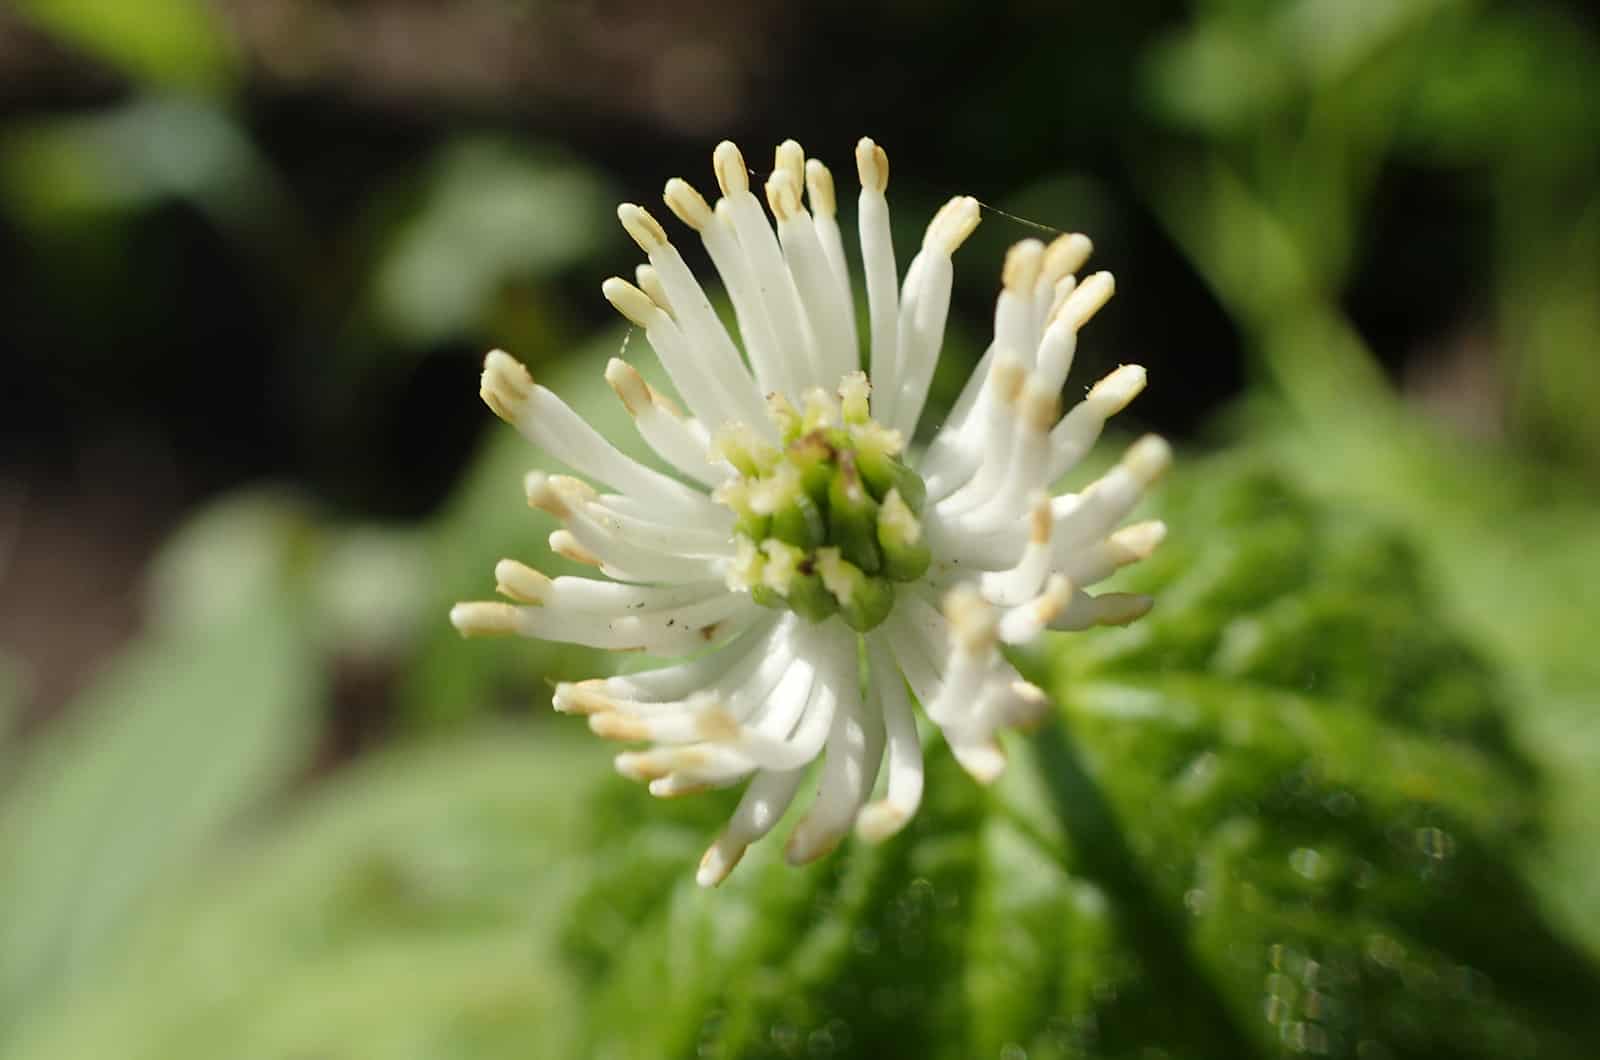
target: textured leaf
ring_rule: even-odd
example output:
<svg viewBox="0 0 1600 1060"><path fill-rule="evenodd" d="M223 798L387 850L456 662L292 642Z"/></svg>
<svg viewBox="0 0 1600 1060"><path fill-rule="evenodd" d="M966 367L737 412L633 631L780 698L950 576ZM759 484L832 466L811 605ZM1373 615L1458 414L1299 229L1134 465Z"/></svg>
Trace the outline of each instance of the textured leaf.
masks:
<svg viewBox="0 0 1600 1060"><path fill-rule="evenodd" d="M1593 649L1592 601L1600 596L1600 552L1592 546L1600 532L1600 509L1591 492L1552 473L1549 467L1478 449L1463 461L1460 444L1419 430L1406 438L1376 437L1355 420L1322 421L1315 432L1284 429L1280 410L1259 409L1255 418L1275 457L1326 502L1377 511L1427 544L1420 557L1453 617L1493 655L1518 699L1508 723L1542 769L1542 824L1548 840L1533 851L1530 867L1541 894L1600 960L1600 843L1596 843L1594 807L1600 800L1600 658Z"/></svg>
<svg viewBox="0 0 1600 1060"><path fill-rule="evenodd" d="M1168 498L1169 520L1182 530L1140 584L1161 594L1158 613L1128 629L1062 641L1045 670L1062 706L1060 722L1028 740L1003 782L981 794L934 750L927 804L905 838L797 873L776 864L772 842L715 895L696 892L686 868L727 807L693 802L594 854L594 886L573 916L567 946L595 992L588 1051L619 1056L1140 1056L1270 1056L1284 1050L1339 1056L1587 1056L1598 1044L1584 1010L1600 981L1584 957L1552 933L1512 867L1530 840L1536 778L1507 740L1499 689L1483 663L1447 632L1404 544L1354 519L1314 508L1265 474L1219 467ZM607 821L637 814L638 795L619 790Z"/></svg>
<svg viewBox="0 0 1600 1060"><path fill-rule="evenodd" d="M1488 667L1450 633L1408 546L1356 517L1311 503L1249 464L1190 469L1163 501L1176 533L1139 586L1161 593L1159 610L1132 628L1064 639L1027 663L1059 699L1059 718L1011 744L1013 767L987 791L965 779L942 748L930 747L927 802L906 833L878 848L853 847L802 871L781 865L781 842L760 843L726 885L711 893L694 886L692 864L731 807L732 793L660 803L608 774L601 749L575 726L552 722L442 754L401 756L350 782L241 864L182 893L128 959L146 974L118 977L38 1033L36 1056L621 1057L1266 1057L1293 1053L1353 1057L1589 1057L1600 1044L1586 1011L1600 984L1592 963L1550 929L1515 870L1535 842L1540 778L1506 737L1504 696Z"/></svg>

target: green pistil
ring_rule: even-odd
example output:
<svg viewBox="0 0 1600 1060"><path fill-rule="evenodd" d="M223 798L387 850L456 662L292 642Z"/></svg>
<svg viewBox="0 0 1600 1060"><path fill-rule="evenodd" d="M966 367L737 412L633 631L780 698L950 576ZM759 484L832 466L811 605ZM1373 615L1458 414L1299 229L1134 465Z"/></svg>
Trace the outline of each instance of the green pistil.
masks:
<svg viewBox="0 0 1600 1060"><path fill-rule="evenodd" d="M893 609L895 583L915 581L925 575L931 559L918 518L926 491L921 479L900 458L902 438L869 419L866 377L857 374L846 378L837 398L818 390L807 392L803 415L778 394L769 398L769 411L783 441L781 450L759 441L751 431L733 427L717 437L716 449L741 475L721 488L716 496L734 511L738 553L729 575L730 585L750 592L759 605L790 610L815 623L838 613L853 629L864 632L878 626Z"/></svg>

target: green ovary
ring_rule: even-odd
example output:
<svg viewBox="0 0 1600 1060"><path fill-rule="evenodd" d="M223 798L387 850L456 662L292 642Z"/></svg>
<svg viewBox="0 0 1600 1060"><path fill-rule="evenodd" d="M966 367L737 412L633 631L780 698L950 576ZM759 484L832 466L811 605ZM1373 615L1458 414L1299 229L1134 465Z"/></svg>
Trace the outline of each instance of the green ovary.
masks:
<svg viewBox="0 0 1600 1060"><path fill-rule="evenodd" d="M913 581L925 575L931 559L919 518L926 493L921 478L900 459L904 440L868 417L865 377L855 373L841 384L838 399L817 388L806 395L804 415L778 394L770 399L770 411L782 439L781 449L745 427L724 428L715 441L716 453L735 467L741 476L718 489L716 497L734 511L737 553L729 575L729 586L749 593L762 605L792 611L815 623L838 613L851 628L864 633L880 624L893 609L895 583Z"/></svg>

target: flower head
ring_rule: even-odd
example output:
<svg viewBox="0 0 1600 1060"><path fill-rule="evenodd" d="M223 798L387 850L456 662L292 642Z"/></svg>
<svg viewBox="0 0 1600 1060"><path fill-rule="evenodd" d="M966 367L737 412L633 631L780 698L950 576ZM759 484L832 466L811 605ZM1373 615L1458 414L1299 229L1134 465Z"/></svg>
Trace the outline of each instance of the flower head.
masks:
<svg viewBox="0 0 1600 1060"><path fill-rule="evenodd" d="M625 456L503 351L486 357L480 392L491 408L533 443L613 493L568 476L528 475L527 500L563 523L549 540L557 554L598 568L606 579L547 577L510 559L496 566L499 592L512 602L458 604L451 619L465 635L503 633L688 659L653 670L557 686L556 709L586 716L598 735L648 746L618 755L616 767L663 797L746 783L737 811L700 862L699 882L717 884L785 812L820 756L816 796L788 840L787 857L797 865L830 851L850 829L875 841L899 831L919 806L924 776L913 698L971 776L988 783L1005 765L996 730L1037 720L1047 707L1043 692L1022 680L999 649L1053 631L1133 621L1151 606L1147 597L1084 590L1150 553L1165 534L1159 521L1118 527L1171 459L1166 442L1147 436L1081 493L1047 492L1093 445L1105 423L1144 388L1143 368L1120 366L1062 416L1061 397L1081 329L1114 292L1108 272L1075 279L1092 248L1084 235L1018 242L1005 258L992 345L925 451L911 450L942 342L952 283L952 256L980 221L977 201L958 196L937 212L901 283L890 238L885 152L866 138L855 149L861 187L858 222L871 334L860 340L829 170L791 141L780 146L764 191L775 226L751 190L744 157L726 141L713 154L721 195L714 207L682 179L666 183L666 206L700 238L735 307L742 354L663 228L643 207L624 203L617 216L648 258L633 283L607 279L603 295L648 337L688 412L614 358L605 376L670 475Z"/></svg>

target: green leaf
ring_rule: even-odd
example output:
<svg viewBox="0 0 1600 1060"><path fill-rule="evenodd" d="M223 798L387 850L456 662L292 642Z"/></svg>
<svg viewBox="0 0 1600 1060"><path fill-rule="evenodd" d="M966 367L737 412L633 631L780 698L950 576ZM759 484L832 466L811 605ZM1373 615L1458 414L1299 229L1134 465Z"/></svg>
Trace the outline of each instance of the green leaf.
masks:
<svg viewBox="0 0 1600 1060"><path fill-rule="evenodd" d="M239 862L176 891L119 971L28 1037L29 1057L409 1056L542 1057L1272 1057L1294 1052L1347 1057L1589 1057L1600 1044L1587 1010L1600 984L1594 965L1554 931L1517 873L1536 835L1540 777L1507 738L1505 692L1489 666L1452 634L1410 546L1341 506L1317 505L1259 466L1235 460L1188 469L1160 506L1177 532L1129 586L1159 593L1158 611L1127 629L1064 637L1029 663L1061 705L1042 732L1012 739L1013 766L992 789L975 786L931 740L926 803L905 834L877 848L853 846L802 871L781 864L781 840L758 844L726 885L704 892L691 879L695 860L731 808L734 792L659 803L606 772L603 749L570 722L503 730L457 749L395 756L346 781Z"/></svg>
<svg viewBox="0 0 1600 1060"><path fill-rule="evenodd" d="M607 196L596 176L572 162L535 155L492 140L464 140L445 148L431 167L426 198L418 212L400 229L377 268L373 293L376 316L399 338L418 347L477 332L494 299L506 286L548 276L594 250L603 231L609 234Z"/></svg>
<svg viewBox="0 0 1600 1060"><path fill-rule="evenodd" d="M121 0L19 0L19 14L133 77L159 86L206 90L222 89L231 78L236 60L217 22L213 6L203 0L140 0L134 4Z"/></svg>
<svg viewBox="0 0 1600 1060"><path fill-rule="evenodd" d="M905 837L797 872L778 864L781 842L764 843L716 894L697 891L688 870L729 806L712 798L652 811L643 828L628 828L642 797L622 787L598 811L607 843L591 855L592 887L573 913L566 948L593 994L584 1056L772 1056L1269 1056L1292 1050L1339 1056L1587 1056L1600 1044L1585 1011L1600 979L1586 958L1553 931L1515 870L1532 839L1537 777L1507 739L1503 693L1488 666L1449 632L1405 542L1341 512L1313 505L1264 472L1223 464L1195 474L1163 504L1175 538L1136 582L1162 601L1155 615L1127 629L1061 640L1042 674L1061 702L1059 721L1027 741L1002 783L983 793L931 748L927 803Z"/></svg>
<svg viewBox="0 0 1600 1060"><path fill-rule="evenodd" d="M152 629L106 665L88 690L19 754L0 806L0 1040L27 1014L93 971L116 945L146 899L283 785L304 760L316 715L318 661L285 585L286 551L295 522L287 505L268 498L241 497L215 506L184 528L156 561Z"/></svg>
<svg viewBox="0 0 1600 1060"><path fill-rule="evenodd" d="M1418 540L1420 565L1433 582L1450 617L1488 651L1517 697L1518 708L1508 715L1509 726L1544 773L1540 804L1545 841L1529 853L1528 869L1542 896L1565 925L1600 959L1600 857L1593 808L1600 798L1600 658L1593 649L1591 600L1600 595L1600 554L1592 545L1600 535L1600 508L1584 484L1565 480L1545 463L1523 460L1483 447L1472 447L1422 426L1378 433L1369 428L1372 410L1289 429L1281 408L1262 404L1247 417L1262 449L1326 503L1378 512Z"/></svg>
<svg viewBox="0 0 1600 1060"><path fill-rule="evenodd" d="M226 1056L239 1058L322 1057L394 1058L572 1056L570 1027L581 1011L568 979L545 953L573 875L564 854L582 840L584 781L603 767L600 749L586 737L524 727L487 734L453 746L392 755L339 780L254 848L174 888L122 956L52 1019L39 1019L10 1055L38 1060L100 1056L153 1060Z"/></svg>
<svg viewBox="0 0 1600 1060"><path fill-rule="evenodd" d="M4 189L7 208L25 224L43 230L69 224L105 224L108 218L173 201L187 202L204 211L227 233L261 245L273 245L292 212L270 166L235 117L219 106L187 97L142 97L92 113L18 123L0 142L0 188Z"/></svg>
<svg viewBox="0 0 1600 1060"><path fill-rule="evenodd" d="M11 1014L1 1026L96 965L150 890L217 839L266 793L278 788L302 759L314 697L313 660L289 608L267 599L252 614L188 636L161 636L137 644L109 666L64 723L24 756L9 786L11 796L0 815L0 1012Z"/></svg>

